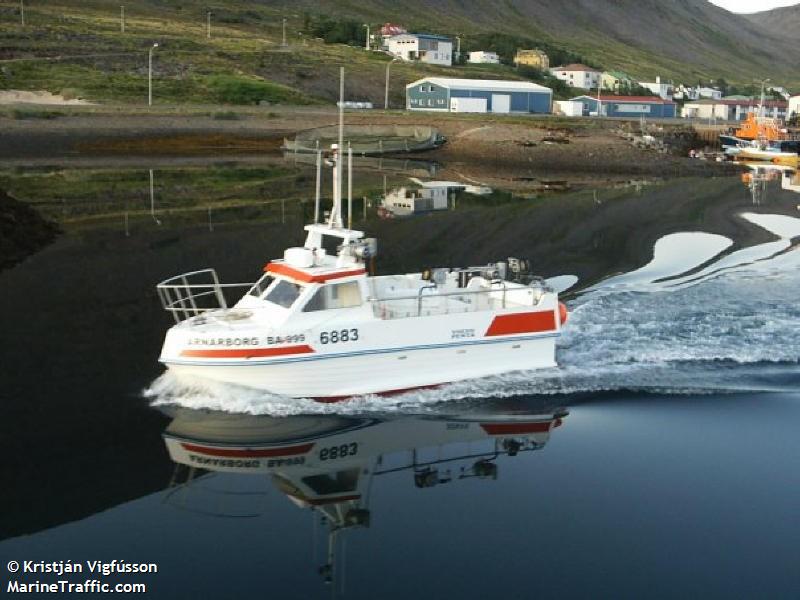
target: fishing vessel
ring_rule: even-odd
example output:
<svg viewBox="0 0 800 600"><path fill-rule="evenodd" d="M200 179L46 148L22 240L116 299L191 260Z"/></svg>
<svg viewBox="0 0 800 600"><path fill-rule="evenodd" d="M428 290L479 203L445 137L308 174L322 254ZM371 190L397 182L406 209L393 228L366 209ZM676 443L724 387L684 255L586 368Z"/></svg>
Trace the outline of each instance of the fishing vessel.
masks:
<svg viewBox="0 0 800 600"><path fill-rule="evenodd" d="M532 274L530 261L512 258L484 265L461 268L430 268L418 273L375 276L374 269L378 241L342 224L342 156L336 143L325 160L333 169L333 205L328 222L319 222L319 194L313 224L305 226L305 245L286 249L282 258L269 261L254 284L222 284L213 268L182 274L159 283L157 288L163 307L175 316L176 324L168 330L159 360L179 378L210 380L265 390L279 395L334 401L357 395L392 393L511 371L555 367L555 343L567 318L567 310L548 283ZM229 308L225 294L237 286L247 286L247 292Z"/></svg>

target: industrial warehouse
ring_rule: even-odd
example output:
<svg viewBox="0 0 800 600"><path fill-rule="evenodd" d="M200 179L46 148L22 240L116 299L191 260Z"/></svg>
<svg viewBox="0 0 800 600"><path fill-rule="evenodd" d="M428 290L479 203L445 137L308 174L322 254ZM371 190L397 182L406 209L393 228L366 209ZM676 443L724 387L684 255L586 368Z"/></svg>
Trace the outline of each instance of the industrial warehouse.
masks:
<svg viewBox="0 0 800 600"><path fill-rule="evenodd" d="M582 102L582 115L597 115L599 105L599 114L608 117L637 117L642 116L654 118L676 118L676 104L669 100L665 100L656 96L612 96L602 95L598 97L585 95L573 98L572 102Z"/></svg>
<svg viewBox="0 0 800 600"><path fill-rule="evenodd" d="M410 110L427 111L488 113L550 113L552 105L552 89L529 82L501 80L487 80L429 77L411 83L406 86L406 108Z"/></svg>

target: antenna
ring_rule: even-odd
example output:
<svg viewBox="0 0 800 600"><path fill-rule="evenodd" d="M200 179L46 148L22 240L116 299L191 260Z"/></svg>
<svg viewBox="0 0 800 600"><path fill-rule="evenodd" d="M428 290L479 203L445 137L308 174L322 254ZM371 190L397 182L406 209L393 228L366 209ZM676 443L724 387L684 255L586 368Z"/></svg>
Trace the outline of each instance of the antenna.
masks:
<svg viewBox="0 0 800 600"><path fill-rule="evenodd" d="M339 113L339 131L338 135L339 143L331 145L331 159L327 163L333 167L333 205L329 221L329 227L334 228L343 228L342 215L342 160L344 121L344 116L343 112L344 104L344 67L340 67L340 90Z"/></svg>

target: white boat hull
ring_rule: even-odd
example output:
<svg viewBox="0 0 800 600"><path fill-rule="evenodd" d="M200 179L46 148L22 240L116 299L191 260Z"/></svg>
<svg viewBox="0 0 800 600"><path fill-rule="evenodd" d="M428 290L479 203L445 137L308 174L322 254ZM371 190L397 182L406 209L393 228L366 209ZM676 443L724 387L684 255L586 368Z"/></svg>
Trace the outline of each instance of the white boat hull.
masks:
<svg viewBox="0 0 800 600"><path fill-rule="evenodd" d="M438 385L461 380L484 377L517 370L529 370L555 367L555 344L557 333L543 334L424 347L407 347L374 351L334 354L259 362L244 362L225 364L168 363L168 368L178 377L199 378L255 388L290 397L302 397L333 401L353 396L369 394L383 394Z"/></svg>

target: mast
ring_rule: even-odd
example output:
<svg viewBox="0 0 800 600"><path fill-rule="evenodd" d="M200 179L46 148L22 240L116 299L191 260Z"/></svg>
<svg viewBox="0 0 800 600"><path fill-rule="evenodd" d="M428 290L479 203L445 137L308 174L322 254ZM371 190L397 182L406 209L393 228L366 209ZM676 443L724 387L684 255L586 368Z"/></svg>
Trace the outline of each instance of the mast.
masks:
<svg viewBox="0 0 800 600"><path fill-rule="evenodd" d="M343 228L342 213L342 159L344 124L344 67L340 67L340 97L338 105L339 107L339 121L338 144L332 146L332 152L331 161L333 168L333 205L329 221L329 227L334 228Z"/></svg>

